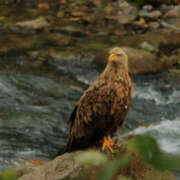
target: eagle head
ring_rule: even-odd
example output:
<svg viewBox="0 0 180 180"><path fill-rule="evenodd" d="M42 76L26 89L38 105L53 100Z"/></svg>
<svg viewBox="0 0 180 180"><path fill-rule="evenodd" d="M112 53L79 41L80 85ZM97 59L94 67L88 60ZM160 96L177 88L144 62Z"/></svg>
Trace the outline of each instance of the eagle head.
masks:
<svg viewBox="0 0 180 180"><path fill-rule="evenodd" d="M108 63L108 64L112 64L116 66L126 68L128 71L128 57L124 51L120 48L119 47L116 47L112 48L109 52L110 56L109 54Z"/></svg>

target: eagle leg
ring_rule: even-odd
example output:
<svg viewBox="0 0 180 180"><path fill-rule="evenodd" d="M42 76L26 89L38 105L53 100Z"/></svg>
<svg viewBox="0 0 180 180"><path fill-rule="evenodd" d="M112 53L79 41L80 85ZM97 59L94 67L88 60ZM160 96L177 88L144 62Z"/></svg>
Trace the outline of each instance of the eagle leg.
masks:
<svg viewBox="0 0 180 180"><path fill-rule="evenodd" d="M106 147L107 147L112 154L114 152L113 148L114 144L113 140L112 140L110 135L108 135L108 136L103 138L102 151L104 151Z"/></svg>

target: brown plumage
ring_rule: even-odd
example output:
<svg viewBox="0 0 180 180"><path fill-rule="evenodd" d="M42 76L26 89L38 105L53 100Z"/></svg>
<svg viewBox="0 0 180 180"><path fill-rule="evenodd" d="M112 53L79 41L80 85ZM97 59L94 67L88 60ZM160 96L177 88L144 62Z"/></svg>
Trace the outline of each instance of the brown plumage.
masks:
<svg viewBox="0 0 180 180"><path fill-rule="evenodd" d="M108 135L112 136L118 127L122 125L130 106L132 97L133 87L130 78L128 74L128 58L124 51L121 48L117 47L110 50L110 55L105 69L100 75L84 93L78 102L67 123L69 124L70 128L68 142L66 147L65 152L70 152L74 150L85 148L98 143L103 139L103 137Z"/></svg>

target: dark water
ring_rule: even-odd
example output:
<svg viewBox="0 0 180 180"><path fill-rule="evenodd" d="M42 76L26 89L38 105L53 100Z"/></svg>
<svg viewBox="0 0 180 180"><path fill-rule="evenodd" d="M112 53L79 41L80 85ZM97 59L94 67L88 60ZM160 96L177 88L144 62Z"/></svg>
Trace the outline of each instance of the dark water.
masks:
<svg viewBox="0 0 180 180"><path fill-rule="evenodd" d="M96 78L99 73L91 62L92 58L80 57L73 61L68 61L64 60L57 62L50 62L45 70L25 70L18 64L13 62L1 63L0 74L0 151L0 170L10 167L17 166L21 160L34 158L41 159L51 159L65 143L67 138L67 130L66 121L77 101L89 84ZM180 75L166 72L156 75L132 76L135 88L135 92L132 106L125 123L123 133L139 133L148 132L156 137L164 149L169 152L180 154L180 142L177 141L180 137L180 110ZM146 128L140 125L148 125L153 124Z"/></svg>

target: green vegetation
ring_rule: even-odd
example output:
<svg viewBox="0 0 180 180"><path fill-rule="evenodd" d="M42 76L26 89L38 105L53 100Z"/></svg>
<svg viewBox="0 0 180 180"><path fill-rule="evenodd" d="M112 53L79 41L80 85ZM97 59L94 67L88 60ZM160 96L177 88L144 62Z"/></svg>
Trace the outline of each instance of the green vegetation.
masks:
<svg viewBox="0 0 180 180"><path fill-rule="evenodd" d="M1 173L0 180L16 180L18 176L16 171L12 169L8 169L4 171L2 175Z"/></svg>
<svg viewBox="0 0 180 180"><path fill-rule="evenodd" d="M143 180L156 179L160 180L166 177L170 180L175 178L170 171L174 171L180 168L180 157L178 156L167 153L161 150L156 140L152 137L147 135L132 137L125 143L125 146L113 155L113 158L111 153L109 158L103 153L96 151L90 151L84 152L78 155L76 160L83 164L85 168L84 172L80 174L80 179L84 179L81 177L87 177L87 179L91 179L90 176L91 172L93 175L93 177L97 177L98 180L111 180L115 177L120 180L129 180L134 179Z"/></svg>
<svg viewBox="0 0 180 180"><path fill-rule="evenodd" d="M151 165L156 169L162 171L168 171L166 170L174 171L180 169L180 158L179 156L170 154L163 151L159 148L158 144L154 138L150 136L146 135L145 135L133 139L128 142L127 149L133 152L136 151L144 161Z"/></svg>
<svg viewBox="0 0 180 180"><path fill-rule="evenodd" d="M130 161L126 158L128 157L123 156L119 159L117 159L113 160L106 164L106 165L104 169L100 175L99 178L99 180L111 180L114 176L118 170L119 168L123 168L127 166L129 162ZM121 180L124 180L122 179L126 177L124 176L119 178Z"/></svg>

